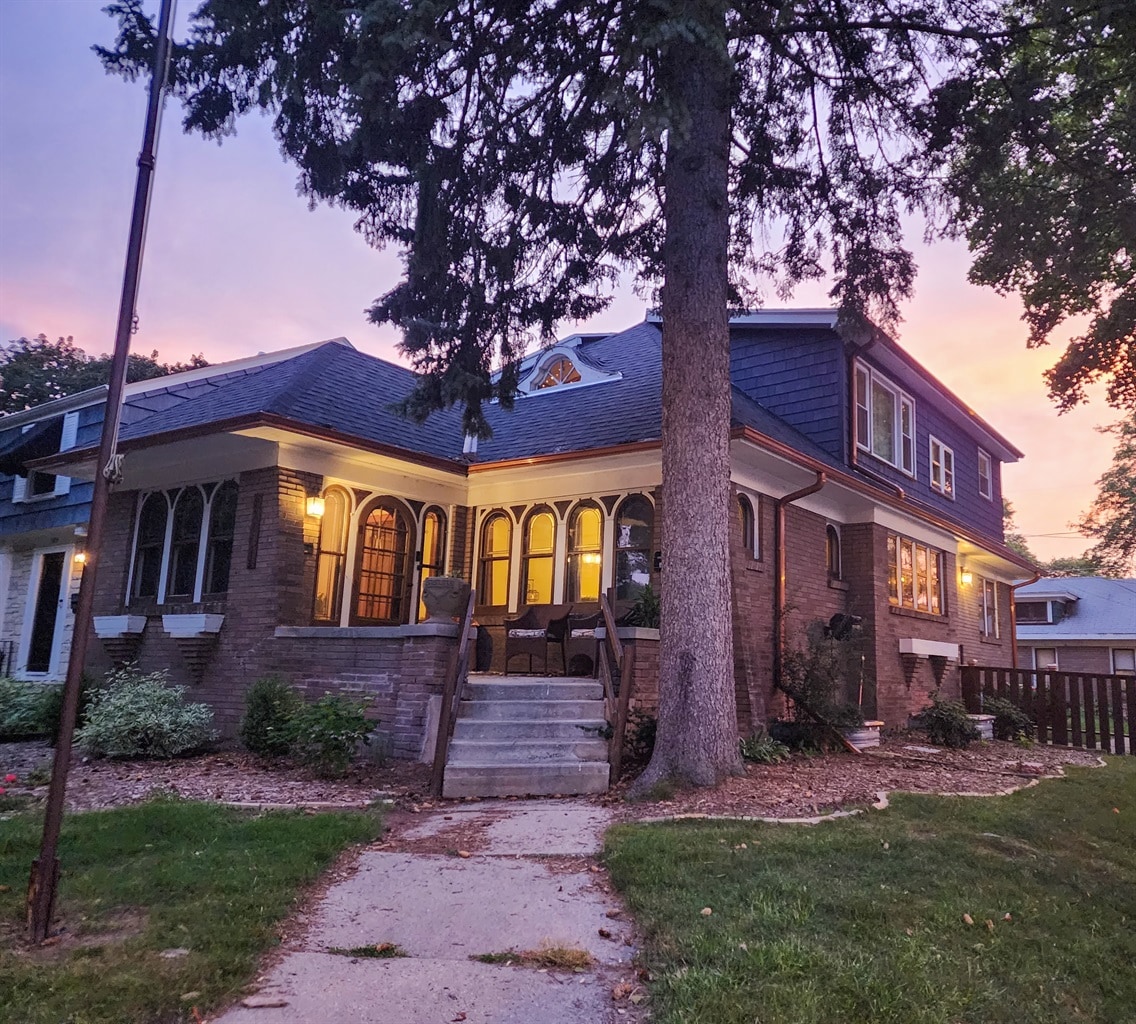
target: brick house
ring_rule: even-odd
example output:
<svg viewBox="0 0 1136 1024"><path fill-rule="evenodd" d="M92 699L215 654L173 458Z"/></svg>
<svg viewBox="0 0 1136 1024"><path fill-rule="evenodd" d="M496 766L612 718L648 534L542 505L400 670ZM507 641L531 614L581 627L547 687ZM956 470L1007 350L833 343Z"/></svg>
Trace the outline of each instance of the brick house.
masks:
<svg viewBox="0 0 1136 1024"><path fill-rule="evenodd" d="M1039 670L1053 668L1065 672L1093 674L1136 674L1136 579L1110 579L1099 577L1045 578L1021 588L1014 594L1019 666Z"/></svg>
<svg viewBox="0 0 1136 1024"><path fill-rule="evenodd" d="M414 385L412 372L356 351L341 339L237 368L225 367L128 398L121 438L125 478L113 495L96 599L95 666L129 656L146 668L162 666L212 704L230 736L239 721L248 684L276 672L316 695L326 690L367 694L397 756L428 755L430 720L458 627L425 622L419 596L424 577L450 571L474 583L489 663L502 669L501 624L525 605L567 604L586 612L608 591L627 604L649 583L666 585L666 552L659 549L661 329L653 317L620 333L572 336L523 360L515 410L488 410L495 436L478 444L464 437L454 410L414 425L390 410ZM772 681L781 661L774 623L782 611L790 644L838 612L862 617L859 691L867 715L901 726L936 687L957 695L960 661L1009 666L1012 660L1011 586L1027 567L1002 541L1000 465L1022 455L879 330L840 330L832 310L796 310L749 314L732 320L732 481L737 503L732 552L739 731L747 734L782 709ZM638 686L649 696L654 684L649 634L639 632ZM65 460L69 474L92 477L93 449L80 442ZM58 457L31 461L34 469L62 468Z"/></svg>

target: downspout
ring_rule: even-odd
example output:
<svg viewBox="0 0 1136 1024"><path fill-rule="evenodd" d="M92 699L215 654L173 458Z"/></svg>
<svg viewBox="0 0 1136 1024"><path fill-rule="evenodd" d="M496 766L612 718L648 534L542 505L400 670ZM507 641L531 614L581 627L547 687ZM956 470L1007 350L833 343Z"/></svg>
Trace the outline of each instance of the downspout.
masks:
<svg viewBox="0 0 1136 1024"><path fill-rule="evenodd" d="M775 585L773 614L774 619L773 672L774 688L781 688L784 647L784 611L786 587L785 558L785 510L786 506L821 490L827 482L827 474L817 470L815 483L790 493L775 501Z"/></svg>
<svg viewBox="0 0 1136 1024"><path fill-rule="evenodd" d="M1010 611L1011 653L1012 659L1011 666L1015 671L1018 667L1017 626L1015 604L1015 592L1018 588L1026 586L1038 581L1042 575L1039 570L1031 578L1015 584L1010 584Z"/></svg>

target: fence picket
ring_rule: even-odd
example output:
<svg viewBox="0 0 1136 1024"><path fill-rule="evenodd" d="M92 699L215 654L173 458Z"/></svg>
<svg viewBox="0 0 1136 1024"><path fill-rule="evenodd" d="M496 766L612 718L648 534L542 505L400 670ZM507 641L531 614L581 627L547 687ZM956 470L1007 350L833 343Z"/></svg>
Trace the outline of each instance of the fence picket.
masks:
<svg viewBox="0 0 1136 1024"><path fill-rule="evenodd" d="M1110 715L1107 679L1094 675L1093 680L1096 694L1097 718L1100 742L1099 743L1100 749L1107 752L1110 748Z"/></svg>
<svg viewBox="0 0 1136 1024"><path fill-rule="evenodd" d="M1071 745L1077 747L1083 747L1081 688L1082 680L1081 676L1069 676L1068 681L1069 712L1072 734Z"/></svg>
<svg viewBox="0 0 1136 1024"><path fill-rule="evenodd" d="M1092 677L1082 675L1081 680L1083 699L1083 710L1085 725L1085 746L1090 749L1095 749L1097 745L1097 735L1095 694Z"/></svg>
<svg viewBox="0 0 1136 1024"><path fill-rule="evenodd" d="M1124 754L1126 745L1124 713L1123 683L1119 676L1113 676L1111 680L1113 722L1114 730L1114 751L1118 754Z"/></svg>
<svg viewBox="0 0 1136 1024"><path fill-rule="evenodd" d="M1037 734L1037 743L1044 744L1048 742L1049 712L1049 673L1038 671L1036 688L1034 694L1034 704L1033 713Z"/></svg>
<svg viewBox="0 0 1136 1024"><path fill-rule="evenodd" d="M1054 674L1051 680L1050 701L1050 721L1052 732L1052 741L1054 745L1068 746L1068 706L1066 698L1066 687L1067 679L1064 674Z"/></svg>

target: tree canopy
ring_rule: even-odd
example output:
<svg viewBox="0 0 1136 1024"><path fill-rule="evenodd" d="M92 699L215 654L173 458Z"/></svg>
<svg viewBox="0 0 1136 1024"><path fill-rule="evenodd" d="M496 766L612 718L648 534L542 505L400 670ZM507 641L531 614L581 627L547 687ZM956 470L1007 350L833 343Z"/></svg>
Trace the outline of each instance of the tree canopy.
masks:
<svg viewBox="0 0 1136 1024"><path fill-rule="evenodd" d="M1087 554L1102 566L1101 574L1120 577L1136 575L1136 413L1125 419L1099 430L1116 436L1116 446L1111 465L1097 482L1099 491L1088 511L1076 526L1081 532L1096 541Z"/></svg>
<svg viewBox="0 0 1136 1024"><path fill-rule="evenodd" d="M52 342L43 333L31 339L21 338L0 346L0 413L16 412L39 404L106 384L109 379L111 359L110 355L90 356L78 347L70 336ZM201 355L195 355L186 363L162 363L156 350L148 355L131 353L127 373L127 382L145 380L192 368L209 365Z"/></svg>
<svg viewBox="0 0 1136 1024"><path fill-rule="evenodd" d="M870 333L864 314L890 325L916 271L902 237L902 218L908 211L941 212L953 201L975 223L982 203L1012 208L1018 184L968 191L967 160L974 146L964 130L981 118L981 93L996 91L998 61L1010 62L1032 40L1048 45L1033 23L1050 5L1038 0L795 0L784 2L549 0L207 0L191 16L188 39L175 47L170 88L185 103L185 129L219 139L250 111L268 112L284 155L299 167L302 194L352 210L367 241L400 249L405 276L370 308L371 320L395 324L422 378L407 411L415 417L460 402L469 433L487 432L481 405L492 397L508 405L515 391L514 361L528 346L553 339L558 322L585 318L604 307L616 276L630 271L645 290L661 287L663 319L663 579L659 733L648 781L669 774L708 783L740 767L736 748L729 596L729 308L759 304L767 288L784 297L801 281L828 278L845 326ZM155 34L139 0L118 0L108 8L121 27L115 47L100 51L107 68L131 77L147 71Z"/></svg>

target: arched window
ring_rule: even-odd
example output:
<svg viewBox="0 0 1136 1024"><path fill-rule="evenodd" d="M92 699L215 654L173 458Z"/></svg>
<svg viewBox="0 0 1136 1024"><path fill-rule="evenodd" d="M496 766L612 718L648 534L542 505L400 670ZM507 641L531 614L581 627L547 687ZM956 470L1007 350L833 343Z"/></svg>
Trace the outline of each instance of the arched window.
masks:
<svg viewBox="0 0 1136 1024"><path fill-rule="evenodd" d="M839 530L835 525L829 524L826 528L826 563L827 571L829 579L838 580L842 578L841 553L841 539Z"/></svg>
<svg viewBox="0 0 1136 1024"><path fill-rule="evenodd" d="M619 507L616 519L615 552L615 576L616 600L635 601L650 581L651 561L651 547L653 540L653 506L644 495L631 495L625 499Z"/></svg>
<svg viewBox="0 0 1136 1024"><path fill-rule="evenodd" d="M567 592L564 600L571 602L599 601L602 573L602 550L603 516L601 510L595 505L583 504L576 507L569 520L567 551Z"/></svg>
<svg viewBox="0 0 1136 1024"><path fill-rule="evenodd" d="M756 539L755 518L753 506L748 496L739 494L737 498L737 504L741 544L748 557L756 557Z"/></svg>
<svg viewBox="0 0 1136 1024"><path fill-rule="evenodd" d="M581 377L571 360L565 357L560 357L549 365L537 386L538 389L544 389L564 384L576 383L580 381Z"/></svg>
<svg viewBox="0 0 1136 1024"><path fill-rule="evenodd" d="M418 620L422 621L428 616L422 599L424 582L428 577L444 573L444 564L446 537L445 513L435 507L426 511L423 521L422 544L420 559Z"/></svg>
<svg viewBox="0 0 1136 1024"><path fill-rule="evenodd" d="M531 512L525 523L523 538L521 592L523 602L527 604L551 604L553 599L553 585L556 521L552 512L545 507Z"/></svg>
<svg viewBox="0 0 1136 1024"><path fill-rule="evenodd" d="M238 491L236 482L230 480L220 484L213 493L210 505L209 527L203 583L203 594L213 595L226 593L228 588L236 523L236 516Z"/></svg>
<svg viewBox="0 0 1136 1024"><path fill-rule="evenodd" d="M204 498L200 487L193 486L182 489L174 504L167 583L167 597L194 598L204 507Z"/></svg>
<svg viewBox="0 0 1136 1024"><path fill-rule="evenodd" d="M406 621L408 610L407 592L409 579L408 570L412 533L408 517L400 504L389 498L380 498L370 505L360 519L355 592L356 596L353 622L357 624L396 625Z"/></svg>
<svg viewBox="0 0 1136 1024"><path fill-rule="evenodd" d="M156 598L158 594L165 543L169 506L165 493L158 492L149 495L143 503L139 514L131 593L134 598Z"/></svg>
<svg viewBox="0 0 1136 1024"><path fill-rule="evenodd" d="M312 620L316 622L338 625L341 616L350 507L350 499L347 493L339 488L331 487L324 494L324 513L320 523L319 546L316 567Z"/></svg>
<svg viewBox="0 0 1136 1024"><path fill-rule="evenodd" d="M488 516L482 527L480 550L480 564L478 578L478 602L487 606L506 606L508 602L509 576L512 536L511 521L506 513L498 511Z"/></svg>

